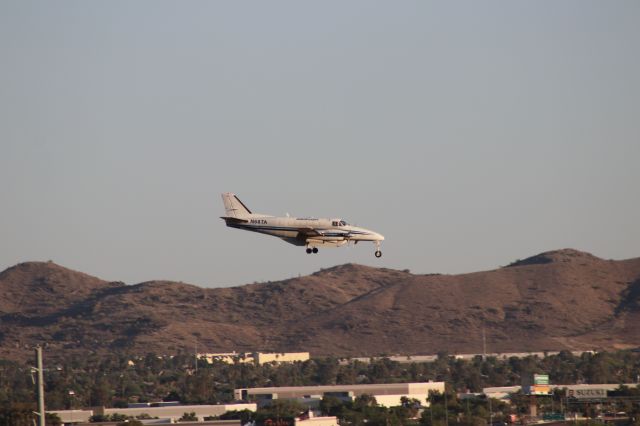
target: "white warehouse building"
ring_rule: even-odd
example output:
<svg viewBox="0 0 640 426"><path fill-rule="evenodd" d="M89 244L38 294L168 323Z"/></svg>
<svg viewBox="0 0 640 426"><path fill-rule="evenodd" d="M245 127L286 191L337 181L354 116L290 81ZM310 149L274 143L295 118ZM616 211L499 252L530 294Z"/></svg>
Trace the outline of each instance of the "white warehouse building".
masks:
<svg viewBox="0 0 640 426"><path fill-rule="evenodd" d="M340 398L353 400L359 396L365 394L374 396L379 405L388 407L401 405L401 397L419 400L421 404L428 405L427 399L430 391L444 393L445 382L420 382L416 383L399 383L344 385L314 386L283 387L250 388L234 389L235 400L255 401L260 405L275 399L321 399L326 396L332 396Z"/></svg>

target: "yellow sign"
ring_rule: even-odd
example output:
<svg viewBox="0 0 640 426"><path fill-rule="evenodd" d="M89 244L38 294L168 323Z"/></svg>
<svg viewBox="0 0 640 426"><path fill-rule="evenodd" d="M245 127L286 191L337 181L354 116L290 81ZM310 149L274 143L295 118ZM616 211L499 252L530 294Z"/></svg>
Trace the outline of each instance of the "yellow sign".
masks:
<svg viewBox="0 0 640 426"><path fill-rule="evenodd" d="M534 385L530 387L530 394L535 395L548 395L552 393L550 386L546 385Z"/></svg>

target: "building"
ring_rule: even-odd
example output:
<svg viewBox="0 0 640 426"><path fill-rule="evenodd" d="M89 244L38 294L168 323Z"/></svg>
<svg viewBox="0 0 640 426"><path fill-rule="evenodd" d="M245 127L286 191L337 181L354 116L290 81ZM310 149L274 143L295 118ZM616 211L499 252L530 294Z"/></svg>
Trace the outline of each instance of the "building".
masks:
<svg viewBox="0 0 640 426"><path fill-rule="evenodd" d="M190 421L186 423L181 422L177 424L183 424L191 426L242 426L240 420L208 420L206 421ZM144 425L166 425L175 424L175 422L169 419L147 419L142 421ZM115 426L121 422L86 422L84 423L73 423L74 426Z"/></svg>
<svg viewBox="0 0 640 426"><path fill-rule="evenodd" d="M510 395L518 392L523 388L518 385L516 386L494 387L483 388L482 393L487 397L496 399L508 402L510 399Z"/></svg>
<svg viewBox="0 0 640 426"><path fill-rule="evenodd" d="M274 363L278 364L283 363L302 362L307 361L311 358L309 352L281 353L274 353L254 352L240 353L232 352L230 353L198 353L197 355L199 359L204 359L210 364L215 361L219 361L230 364L247 363L251 363L259 365Z"/></svg>
<svg viewBox="0 0 640 426"><path fill-rule="evenodd" d="M245 410L256 411L257 407L255 403L247 403L245 404L231 404L209 405L183 405L155 407L119 408L114 408L104 409L104 413L95 413L98 414L113 414L117 413L129 416L137 416L143 414L148 414L153 417L179 419L185 413L195 413L199 420L203 420L204 417L220 416L228 411L241 410Z"/></svg>
<svg viewBox="0 0 640 426"><path fill-rule="evenodd" d="M126 408L95 408L91 410L70 410L48 411L58 415L65 424L87 423L92 415L106 415L119 414L134 417L147 414L151 417L172 422L182 417L184 413L195 413L199 420L204 420L204 417L217 417L229 411L239 410L245 410L256 411L257 407L256 403L243 403L239 404L199 405L176 405L154 406L151 405Z"/></svg>
<svg viewBox="0 0 640 426"><path fill-rule="evenodd" d="M379 405L390 407L400 405L402 397L417 399L424 405L428 405L427 399L430 391L444 392L444 382L422 382L416 383L367 384L351 385L284 387L251 388L234 389L235 400L255 401L260 405L268 404L270 400L281 399L319 400L326 396L331 396L347 400L353 400L359 396L366 394L374 397Z"/></svg>
<svg viewBox="0 0 640 426"><path fill-rule="evenodd" d="M393 355L381 357L363 357L343 358L339 361L341 365L347 365L355 361L366 363L374 362L383 359L388 359L391 361L401 363L418 363L433 362L438 359L438 355L432 354L430 355ZM547 356L558 355L560 351L546 351L544 352L509 352L501 353L497 352L489 353L457 354L452 354L446 355L456 359L463 360L472 360L478 357L492 357L504 360L511 358L526 358L532 356L543 358ZM580 356L585 353L595 354L595 351L572 351L571 354L575 356Z"/></svg>
<svg viewBox="0 0 640 426"><path fill-rule="evenodd" d="M309 411L307 415L299 417L294 420L294 426L339 426L338 422L337 417L333 416L314 416L313 411Z"/></svg>
<svg viewBox="0 0 640 426"><path fill-rule="evenodd" d="M252 353L240 353L233 352L229 353L198 353L196 358L204 360L211 364L215 361L223 362L229 364L254 363L254 359Z"/></svg>
<svg viewBox="0 0 640 426"><path fill-rule="evenodd" d="M253 354L255 362L260 365L271 363L283 363L302 362L307 361L311 358L309 352L283 353L267 353L257 352Z"/></svg>
<svg viewBox="0 0 640 426"><path fill-rule="evenodd" d="M57 411L46 411L49 413L56 414L61 420L63 424L73 424L84 423L89 422L90 417L94 414L92 410L61 410Z"/></svg>
<svg viewBox="0 0 640 426"><path fill-rule="evenodd" d="M548 387L552 393L555 389L567 389L567 397L578 399L602 399L607 398L608 392L613 391L619 388L620 384L575 384L571 385L551 384ZM527 394L527 387L517 386L509 386L505 387L492 387L483 389L483 394L489 397L502 400L508 400L511 394L522 391ZM624 384L628 387L635 387L639 384Z"/></svg>

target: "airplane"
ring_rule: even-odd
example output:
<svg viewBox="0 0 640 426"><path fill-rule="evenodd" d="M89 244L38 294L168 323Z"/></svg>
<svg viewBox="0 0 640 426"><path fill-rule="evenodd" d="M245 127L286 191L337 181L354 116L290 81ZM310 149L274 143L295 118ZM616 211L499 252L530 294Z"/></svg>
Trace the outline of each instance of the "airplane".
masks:
<svg viewBox="0 0 640 426"><path fill-rule="evenodd" d="M225 209L225 216L220 217L226 222L226 226L278 237L291 244L298 246L306 246L306 254L318 253L318 247L340 247L353 241L355 245L360 241L370 241L376 243L376 250L374 254L378 258L382 256L380 245L385 236L364 228L354 226L341 219L327 219L307 217L299 218L287 217L277 217L268 215L252 213L234 193L223 193L222 197Z"/></svg>

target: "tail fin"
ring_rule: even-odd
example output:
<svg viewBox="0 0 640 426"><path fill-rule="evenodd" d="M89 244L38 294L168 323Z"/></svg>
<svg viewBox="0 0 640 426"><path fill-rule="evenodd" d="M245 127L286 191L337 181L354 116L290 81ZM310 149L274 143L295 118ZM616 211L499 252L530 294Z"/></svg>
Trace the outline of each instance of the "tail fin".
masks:
<svg viewBox="0 0 640 426"><path fill-rule="evenodd" d="M240 218L248 216L253 213L239 200L235 194L231 193L223 193L222 197L225 209L226 217Z"/></svg>

